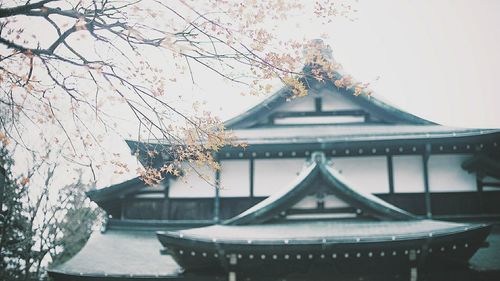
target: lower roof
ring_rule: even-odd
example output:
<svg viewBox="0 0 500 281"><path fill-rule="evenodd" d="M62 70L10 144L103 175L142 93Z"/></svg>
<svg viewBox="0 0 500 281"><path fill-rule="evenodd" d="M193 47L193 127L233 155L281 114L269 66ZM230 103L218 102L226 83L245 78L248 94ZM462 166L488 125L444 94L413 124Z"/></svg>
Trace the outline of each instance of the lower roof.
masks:
<svg viewBox="0 0 500 281"><path fill-rule="evenodd" d="M465 231L474 227L480 227L476 225L430 220L394 221L387 221L331 220L317 221L290 221L270 224L248 225L215 225L172 232L162 232L160 233L192 240L226 243L235 243L251 241L252 244L266 243L272 241L288 241L291 243L294 241L308 242L321 241L325 239L329 241L351 241L357 238L365 240L374 240L382 238L393 237L399 240L418 236L429 237L429 234L437 235Z"/></svg>
<svg viewBox="0 0 500 281"><path fill-rule="evenodd" d="M168 255L161 255L160 250L162 247L158 240L154 231L109 230L104 233L94 232L87 243L80 252L71 259L65 263L49 270L49 274L56 275L64 275L98 277L103 276L108 277L141 278L149 278L177 276L182 271L178 264Z"/></svg>

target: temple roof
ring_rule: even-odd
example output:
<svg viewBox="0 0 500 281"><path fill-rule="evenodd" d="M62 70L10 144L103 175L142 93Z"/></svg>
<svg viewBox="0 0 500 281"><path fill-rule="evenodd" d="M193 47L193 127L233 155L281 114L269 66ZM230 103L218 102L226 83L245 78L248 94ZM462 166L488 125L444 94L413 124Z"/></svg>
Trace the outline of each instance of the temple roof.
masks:
<svg viewBox="0 0 500 281"><path fill-rule="evenodd" d="M330 82L323 82L307 81L308 88L313 88L309 85L317 85L315 91L319 90L318 88L328 89L339 92L341 96L346 98L363 108L377 113L384 116L385 122L392 123L401 123L412 124L429 125L436 124L432 122L396 108L381 100L376 98L372 95L355 95L355 91L354 87L348 88L339 88L335 86ZM238 129L251 128L268 112L281 106L290 100L291 94L291 90L285 86L269 97L260 103L251 108L245 112L226 121L225 126L230 129ZM340 73L335 73L335 79L340 79L343 75Z"/></svg>
<svg viewBox="0 0 500 281"><path fill-rule="evenodd" d="M355 221L351 220L337 221L323 221L295 221L272 224L242 225L235 226L231 225L215 225L204 227L176 231L158 232L159 236L164 235L190 240L213 242L214 240L220 243L234 243L251 241L252 244L267 243L274 241L281 241L285 240L292 244L299 244L303 242L308 242L321 241L325 239L329 242L352 241L357 239L370 240L390 240L394 236L399 239L422 236L427 237L430 232L437 236L442 233L451 233L458 232L477 227L477 225L429 220L395 221Z"/></svg>
<svg viewBox="0 0 500 281"><path fill-rule="evenodd" d="M144 187L145 187L145 183L138 177L125 181L117 184L102 188L89 191L86 194L91 200L97 203L103 201L113 198L113 199L122 196L135 192L139 190Z"/></svg>
<svg viewBox="0 0 500 281"><path fill-rule="evenodd" d="M320 188L325 188L352 207L356 208L360 213L383 220L414 220L416 217L388 203L369 193L363 193L353 187L336 171L327 165L324 154L316 152L312 156L313 162L301 172L297 178L292 183L234 218L228 220L223 224L230 225L261 224L272 220L284 212L285 212L315 189ZM320 185L314 183L318 180L322 180Z"/></svg>
<svg viewBox="0 0 500 281"><path fill-rule="evenodd" d="M143 278L147 278L177 275L181 269L170 256L160 254L161 245L157 239L155 233L151 231L126 231L110 230L104 233L94 232L87 243L80 252L68 261L48 271L52 275L88 276L93 277L105 276L110 277Z"/></svg>

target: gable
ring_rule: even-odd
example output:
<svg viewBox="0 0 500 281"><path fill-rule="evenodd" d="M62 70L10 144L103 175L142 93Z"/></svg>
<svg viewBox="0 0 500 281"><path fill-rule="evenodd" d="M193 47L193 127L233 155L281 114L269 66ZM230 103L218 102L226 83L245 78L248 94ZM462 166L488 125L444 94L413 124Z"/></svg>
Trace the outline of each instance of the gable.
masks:
<svg viewBox="0 0 500 281"><path fill-rule="evenodd" d="M277 220L287 220L301 218L321 217L326 218L343 218L347 217L368 219L403 220L415 219L412 215L385 202L370 194L364 194L353 188L344 180L338 172L327 166L324 154L316 151L312 156L313 162L307 167L302 172L290 185L276 193L239 215L225 222L225 224L233 225L254 224L270 222Z"/></svg>
<svg viewBox="0 0 500 281"><path fill-rule="evenodd" d="M306 125L376 123L397 124L433 124L433 123L397 109L373 97L363 95L355 96L352 89L339 88L328 82L309 82L308 96L291 99L289 90L286 86L264 101L242 114L233 118L225 123L226 127L230 129L240 129L261 127Z"/></svg>

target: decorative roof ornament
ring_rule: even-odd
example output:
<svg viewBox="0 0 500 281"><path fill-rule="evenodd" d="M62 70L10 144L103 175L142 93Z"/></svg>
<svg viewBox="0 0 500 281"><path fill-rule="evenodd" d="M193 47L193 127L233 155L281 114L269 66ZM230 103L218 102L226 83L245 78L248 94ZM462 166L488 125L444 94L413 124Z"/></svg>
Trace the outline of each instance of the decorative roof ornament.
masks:
<svg viewBox="0 0 500 281"><path fill-rule="evenodd" d="M315 63L319 60L323 61L324 60L330 63L334 63L333 52L330 45L324 43L323 39L313 39L306 44L303 49L302 53L306 64Z"/></svg>
<svg viewBox="0 0 500 281"><path fill-rule="evenodd" d="M326 162L326 157L324 153L325 152L319 151L314 151L311 156L311 162L314 162L320 164L325 164Z"/></svg>

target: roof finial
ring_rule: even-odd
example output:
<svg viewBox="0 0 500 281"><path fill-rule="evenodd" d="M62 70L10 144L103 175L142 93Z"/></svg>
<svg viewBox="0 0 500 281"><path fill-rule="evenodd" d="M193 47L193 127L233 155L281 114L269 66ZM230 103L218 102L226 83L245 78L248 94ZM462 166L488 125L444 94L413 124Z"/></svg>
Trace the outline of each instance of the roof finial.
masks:
<svg viewBox="0 0 500 281"><path fill-rule="evenodd" d="M307 63L315 62L319 59L323 59L329 61L329 62L333 62L333 53L331 48L327 43L326 45L322 39L314 39L312 40L311 40L304 46L303 51L303 55L306 62Z"/></svg>
<svg viewBox="0 0 500 281"><path fill-rule="evenodd" d="M326 158L324 152L320 151L314 151L311 156L311 162L321 163L325 163L326 162Z"/></svg>

